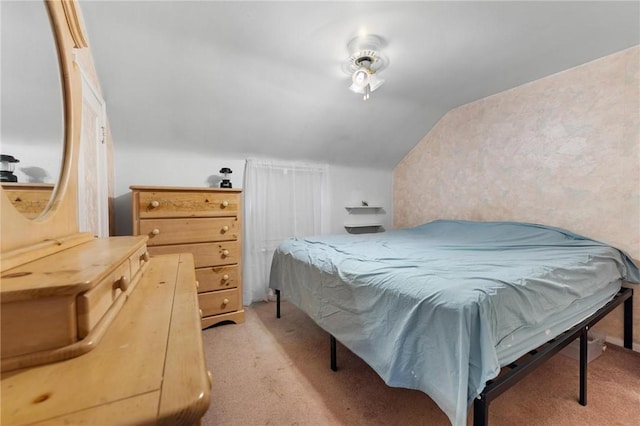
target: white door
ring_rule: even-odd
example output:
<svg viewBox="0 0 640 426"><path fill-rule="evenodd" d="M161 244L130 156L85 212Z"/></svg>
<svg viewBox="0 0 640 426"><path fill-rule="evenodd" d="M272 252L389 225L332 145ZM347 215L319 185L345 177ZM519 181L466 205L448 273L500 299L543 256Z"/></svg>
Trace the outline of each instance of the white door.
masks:
<svg viewBox="0 0 640 426"><path fill-rule="evenodd" d="M78 219L80 232L90 232L99 237L109 237L108 186L108 154L105 136L106 123L105 102L83 72L83 84L82 95L83 99L81 140L79 157L78 180Z"/></svg>

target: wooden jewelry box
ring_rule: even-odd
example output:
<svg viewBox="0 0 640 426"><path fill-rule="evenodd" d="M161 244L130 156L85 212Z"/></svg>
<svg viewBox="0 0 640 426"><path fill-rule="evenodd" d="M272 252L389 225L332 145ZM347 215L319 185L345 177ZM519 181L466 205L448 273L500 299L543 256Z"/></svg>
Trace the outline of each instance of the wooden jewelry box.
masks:
<svg viewBox="0 0 640 426"><path fill-rule="evenodd" d="M106 239L94 239L89 241L5 271L1 275L2 282L1 293L2 308L0 325L2 338L1 354L2 358L1 372L71 358L85 353L97 345L105 331L137 284L149 260L145 237L115 237Z"/></svg>

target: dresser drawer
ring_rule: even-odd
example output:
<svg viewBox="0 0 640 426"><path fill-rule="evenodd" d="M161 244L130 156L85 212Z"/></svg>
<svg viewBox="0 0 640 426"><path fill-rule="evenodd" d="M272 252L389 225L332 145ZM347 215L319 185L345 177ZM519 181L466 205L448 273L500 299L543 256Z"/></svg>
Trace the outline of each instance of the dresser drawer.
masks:
<svg viewBox="0 0 640 426"><path fill-rule="evenodd" d="M237 217L206 218L162 219L144 219L140 221L140 234L149 236L148 245L153 246L157 245L204 242L232 240L238 240L239 232L239 223Z"/></svg>
<svg viewBox="0 0 640 426"><path fill-rule="evenodd" d="M237 289L230 290L226 290L202 293L198 293L198 300L200 309L203 317L237 311L240 307L239 298L239 293Z"/></svg>
<svg viewBox="0 0 640 426"><path fill-rule="evenodd" d="M192 253L195 260L195 267L200 268L210 266L217 266L237 264L241 257L241 247L239 242L235 241L227 241L229 242L209 243L181 244L165 246L154 246L148 248L151 255L178 253Z"/></svg>
<svg viewBox="0 0 640 426"><path fill-rule="evenodd" d="M129 261L128 260L119 266L107 277L90 290L78 296L77 307L78 305L78 337L81 339L87 336L116 300L128 288L131 283L131 278Z"/></svg>
<svg viewBox="0 0 640 426"><path fill-rule="evenodd" d="M150 258L148 251L146 246L141 246L135 253L129 257L130 271L130 275L133 280L136 276L145 265L149 262Z"/></svg>
<svg viewBox="0 0 640 426"><path fill-rule="evenodd" d="M63 346L76 342L77 336L76 297L71 294L59 297L45 298L7 303L3 302L1 309L0 333L2 341L1 352L3 361L2 370L5 370L5 359L20 356L29 356L40 351L55 350Z"/></svg>
<svg viewBox="0 0 640 426"><path fill-rule="evenodd" d="M186 192L159 191L155 192L140 192L137 194L139 198L139 218L180 217L217 216L238 213L240 204L240 194L236 193L214 192Z"/></svg>
<svg viewBox="0 0 640 426"><path fill-rule="evenodd" d="M196 270L196 278L199 285L198 292L205 292L219 290L237 288L240 281L239 278L239 269L237 265L232 265L230 266L200 268Z"/></svg>

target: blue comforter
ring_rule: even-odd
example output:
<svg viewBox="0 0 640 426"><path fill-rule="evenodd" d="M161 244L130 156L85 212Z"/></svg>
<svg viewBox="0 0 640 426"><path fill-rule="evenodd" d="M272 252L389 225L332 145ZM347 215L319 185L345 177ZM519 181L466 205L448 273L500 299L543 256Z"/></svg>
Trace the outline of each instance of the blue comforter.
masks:
<svg viewBox="0 0 640 426"><path fill-rule="evenodd" d="M487 381L497 376L500 368L579 322L610 300L620 287L622 280L640 283L640 270L621 250L562 229L539 225L508 222L435 221L414 228L366 235L337 235L290 239L282 243L275 252L272 264L270 287L283 291L283 296L307 313L318 324L371 366L388 385L421 390L430 396L446 414L454 425L465 425L468 409Z"/></svg>

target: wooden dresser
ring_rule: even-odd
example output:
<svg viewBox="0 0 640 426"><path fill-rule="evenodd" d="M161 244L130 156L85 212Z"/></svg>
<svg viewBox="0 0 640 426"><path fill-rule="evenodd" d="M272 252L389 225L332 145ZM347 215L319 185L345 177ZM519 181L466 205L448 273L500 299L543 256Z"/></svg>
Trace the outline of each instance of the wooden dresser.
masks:
<svg viewBox="0 0 640 426"><path fill-rule="evenodd" d="M209 406L211 378L206 369L197 303L193 258L190 254L160 256L150 259L143 254L144 245L135 244L131 256L117 256L135 237L117 237L117 239L100 239L71 248L53 256L68 267L74 267L84 263L87 270L100 268L93 262L96 250L103 249L118 259L113 270L97 286L66 303L60 303L60 297L53 297L56 288L48 285L39 289L52 293L52 301L36 306L31 315L13 321L4 310L17 302L3 301L3 344L5 327L17 322L29 323L28 327L54 330L51 334L60 335L57 324L42 322L63 316L54 310L43 308L48 305L78 305L78 316L83 317L80 307L83 299L93 301L100 334L86 341L81 352L60 354L65 348L58 351L48 348L49 359L38 358L43 351L33 353L40 365L2 372L0 423L10 425L35 424L139 424L198 425ZM33 276L46 277L47 273L56 269L54 263L43 259L6 272L3 283L24 280L23 270L34 270L30 282L34 283ZM81 271L58 270L54 275L71 283L74 275L80 278L88 273ZM81 320L69 319L68 324L78 323L78 335L82 335ZM128 288L125 284L131 272L135 277ZM36 272L32 265L45 268ZM48 340L39 337L34 341L41 342ZM26 362L34 362L33 358L25 357ZM69 289L60 287L56 290L63 292ZM3 369L16 366L3 364ZM18 342L31 341L28 337Z"/></svg>
<svg viewBox="0 0 640 426"><path fill-rule="evenodd" d="M54 188L54 184L39 183L35 184L29 183L14 183L4 182L1 186L13 204L15 208L27 218L32 219L40 215L45 209L49 202Z"/></svg>
<svg viewBox="0 0 640 426"><path fill-rule="evenodd" d="M202 313L202 329L227 320L239 323L244 321L244 311L242 301L242 244L241 189L233 189L174 187L132 186L133 235L145 235L149 237L148 245L150 255L187 252L193 254L195 261L199 305Z"/></svg>

